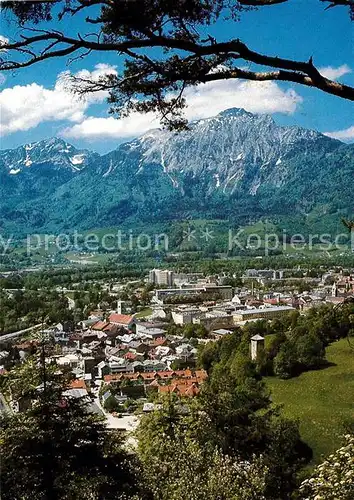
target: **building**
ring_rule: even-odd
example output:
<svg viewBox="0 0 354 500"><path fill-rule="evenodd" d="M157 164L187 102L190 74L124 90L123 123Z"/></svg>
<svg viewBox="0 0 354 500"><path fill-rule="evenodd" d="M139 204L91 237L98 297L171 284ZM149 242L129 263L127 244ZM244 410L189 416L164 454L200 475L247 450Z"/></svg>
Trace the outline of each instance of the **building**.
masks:
<svg viewBox="0 0 354 500"><path fill-rule="evenodd" d="M167 369L158 370L154 370L149 371L145 370L144 372L126 373L112 374L104 376L104 382L107 384L118 384L125 380L129 380L133 382L137 382L141 381L144 385L149 385L155 380L165 384L178 380L180 382L185 380L189 383L194 383L201 384L209 377L206 371L202 369L193 371L189 369L183 370L165 370Z"/></svg>
<svg viewBox="0 0 354 500"><path fill-rule="evenodd" d="M149 338L156 338L165 336L166 332L166 331L163 327L167 325L163 323L149 322L141 322L137 321L136 324L136 334L139 336L145 336Z"/></svg>
<svg viewBox="0 0 354 500"><path fill-rule="evenodd" d="M228 335L233 333L232 330L225 329L221 328L223 329L219 329L212 331L212 336L217 340L221 339L222 338L226 335Z"/></svg>
<svg viewBox="0 0 354 500"><path fill-rule="evenodd" d="M251 338L251 358L252 360L256 360L260 352L264 350L265 342L265 338L260 335L257 334Z"/></svg>
<svg viewBox="0 0 354 500"><path fill-rule="evenodd" d="M156 303L163 304L169 297L178 296L200 296L206 300L210 300L213 298L219 298L225 300L231 300L233 296L233 290L231 286L220 286L216 285L206 284L205 286L199 287L194 286L177 288L163 289L157 289L155 292L154 299Z"/></svg>
<svg viewBox="0 0 354 500"><path fill-rule="evenodd" d="M223 300L232 300L233 296L233 289L231 286L227 285L218 285L207 284L204 288L204 293L208 294L212 296L219 296Z"/></svg>
<svg viewBox="0 0 354 500"><path fill-rule="evenodd" d="M97 364L97 378L102 379L104 376L105 375L109 374L110 370L108 363L105 361L101 361L101 362Z"/></svg>
<svg viewBox="0 0 354 500"><path fill-rule="evenodd" d="M65 367L69 367L71 369L82 368L80 369L84 370L84 361L81 355L77 354L69 353L65 355L57 357L56 361L57 365Z"/></svg>
<svg viewBox="0 0 354 500"><path fill-rule="evenodd" d="M339 280L334 283L332 287L332 294L331 292L332 297L346 296L347 294L351 294L354 290L354 275L350 275L348 276L344 276Z"/></svg>
<svg viewBox="0 0 354 500"><path fill-rule="evenodd" d="M296 310L296 309L290 306L279 306L277 307L269 307L239 311L233 315L234 323L250 320L263 319L271 319L282 316Z"/></svg>
<svg viewBox="0 0 354 500"><path fill-rule="evenodd" d="M196 308L175 308L177 309L171 311L172 318L175 324L178 325L183 325L192 323L194 320L196 318L202 314L200 310Z"/></svg>
<svg viewBox="0 0 354 500"><path fill-rule="evenodd" d="M127 329L130 329L135 322L135 320L133 316L121 314L114 313L109 316L109 323L116 325L120 327L123 327Z"/></svg>
<svg viewBox="0 0 354 500"><path fill-rule="evenodd" d="M212 330L226 328L230 328L234 326L234 320L232 315L228 314L224 311L211 311L205 313L197 318L193 319L193 324L202 324L206 329L210 331Z"/></svg>
<svg viewBox="0 0 354 500"><path fill-rule="evenodd" d="M176 286L180 286L189 283L196 283L202 281L204 277L203 273L175 273L174 278L174 283Z"/></svg>
<svg viewBox="0 0 354 500"><path fill-rule="evenodd" d="M247 269L244 276L246 278L264 278L272 280L280 280L284 278L284 271L282 270L277 270L263 269L259 270L253 269Z"/></svg>
<svg viewBox="0 0 354 500"><path fill-rule="evenodd" d="M162 285L173 286L174 282L174 272L169 270L166 270L154 269L149 272L149 282L156 285Z"/></svg>
<svg viewBox="0 0 354 500"><path fill-rule="evenodd" d="M126 373L130 373L133 372L133 368L130 362L122 358L117 358L114 360L110 360L108 363L109 370L110 374Z"/></svg>
<svg viewBox="0 0 354 500"><path fill-rule="evenodd" d="M149 276L148 281L153 284L160 285L174 286L175 285L179 286L192 283L196 283L199 281L203 280L203 273L176 273L169 270L154 269L149 272Z"/></svg>

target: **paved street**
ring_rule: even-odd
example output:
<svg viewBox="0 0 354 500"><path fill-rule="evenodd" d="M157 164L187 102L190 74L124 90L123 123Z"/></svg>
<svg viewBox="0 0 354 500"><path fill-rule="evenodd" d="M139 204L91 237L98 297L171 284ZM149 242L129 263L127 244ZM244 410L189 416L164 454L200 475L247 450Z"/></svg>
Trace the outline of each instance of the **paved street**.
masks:
<svg viewBox="0 0 354 500"><path fill-rule="evenodd" d="M139 418L135 415L124 416L120 417L116 417L109 413L105 411L105 410L101 404L98 396L99 392L99 387L95 392L95 399L94 401L101 410L105 416L107 421L107 427L111 429L118 429L124 431L130 432L135 430L139 423Z"/></svg>

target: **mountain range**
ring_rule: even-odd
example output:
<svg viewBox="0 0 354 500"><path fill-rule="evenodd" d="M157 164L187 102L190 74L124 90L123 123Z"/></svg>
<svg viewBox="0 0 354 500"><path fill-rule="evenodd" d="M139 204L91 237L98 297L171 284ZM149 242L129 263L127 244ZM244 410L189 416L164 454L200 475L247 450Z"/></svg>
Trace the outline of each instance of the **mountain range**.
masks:
<svg viewBox="0 0 354 500"><path fill-rule="evenodd" d="M242 109L234 108L224 111L215 117L192 122L188 131L174 132L159 129L153 130L134 140L118 146L115 150L103 155L87 150L80 150L59 138L52 138L13 149L0 151L0 229L2 233L22 234L36 232L59 232L93 228L190 219L226 219L235 226L266 217L282 225L293 224L298 228L306 226L308 230L328 229L328 224L336 224L341 217L354 212L354 198L352 192L354 169L354 144L348 145L315 131L296 127L279 127L270 116L252 114Z"/></svg>

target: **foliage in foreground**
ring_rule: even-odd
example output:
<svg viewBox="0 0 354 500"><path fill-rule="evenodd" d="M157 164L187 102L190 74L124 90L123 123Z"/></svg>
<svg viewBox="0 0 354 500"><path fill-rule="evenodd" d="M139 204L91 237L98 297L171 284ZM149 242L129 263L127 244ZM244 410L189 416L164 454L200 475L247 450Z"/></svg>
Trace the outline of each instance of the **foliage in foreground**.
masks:
<svg viewBox="0 0 354 500"><path fill-rule="evenodd" d="M2 500L25 500L29 499L44 500L114 499L125 498L137 491L136 466L133 459L123 450L119 441L115 435L110 433L100 418L88 411L87 401L66 395L64 386L52 379L46 383L46 388L41 384L35 391L29 386L28 397L31 393L32 406L29 410L12 415L6 414L1 419L0 441L2 448L1 478Z"/></svg>
<svg viewBox="0 0 354 500"><path fill-rule="evenodd" d="M354 334L354 303L346 303L338 310L331 305L323 305L311 309L303 316L296 310L281 318L277 318L270 322L263 320L248 324L237 330L231 335L214 344L207 344L199 351L199 364L210 372L216 366L226 367L236 374L240 374L240 356L245 357L245 363L253 367L249 361L249 344L252 336L258 334L265 336L273 335L265 350L257 358L256 369L262 375L273 375L285 379L297 376L305 371L322 368L328 365L325 356L325 348L333 342Z"/></svg>
<svg viewBox="0 0 354 500"><path fill-rule="evenodd" d="M190 471L186 477L182 477L182 470L174 469L181 459L187 472L191 467L194 475L200 474L199 483L204 482L215 476L214 468L229 467L228 476L229 485L224 487L237 492L239 478L248 470L253 471L257 469L257 476L260 480L259 486L265 498L286 500L297 485L297 473L310 452L300 439L297 423L283 418L280 414L279 409L272 406L263 385L249 379L240 384L229 373L213 381L213 386L205 385L199 398L193 401L179 400L173 397L162 401L162 408L143 417L137 432L139 458L148 474L147 482L153 491L157 491L157 487L161 489L159 500L169 498L172 481L180 484L193 481ZM193 461L185 463L184 452L190 448L195 451L201 464L193 468ZM220 498L240 498L237 496L224 496L220 493ZM257 491L258 498L262 498L260 492L253 486L251 490ZM242 495L252 495L241 489ZM213 491L211 483L208 487Z"/></svg>
<svg viewBox="0 0 354 500"><path fill-rule="evenodd" d="M185 434L179 429L175 429L174 437L161 433L159 439L161 447L160 453L153 455L142 453L144 478L150 488L154 500L179 500L186 497L188 491L188 500L264 500L264 496L266 469L260 459L252 462L237 460L226 455L216 448L201 447L195 440L187 438Z"/></svg>
<svg viewBox="0 0 354 500"><path fill-rule="evenodd" d="M312 477L304 481L301 485L300 490L302 499L307 500L352 500L354 497L354 435L346 435L346 444L328 457L323 463L316 468Z"/></svg>

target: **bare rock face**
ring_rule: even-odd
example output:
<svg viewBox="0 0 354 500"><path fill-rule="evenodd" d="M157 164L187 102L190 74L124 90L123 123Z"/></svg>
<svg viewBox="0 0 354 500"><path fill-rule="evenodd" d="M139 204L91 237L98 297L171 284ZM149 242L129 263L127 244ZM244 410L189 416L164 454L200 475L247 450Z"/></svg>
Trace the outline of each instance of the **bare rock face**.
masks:
<svg viewBox="0 0 354 500"><path fill-rule="evenodd" d="M77 149L63 140L54 138L22 146L16 149L0 151L0 227L13 231L57 231L81 228L100 227L137 221L158 222L188 218L213 218L243 220L264 216L275 217L286 215L304 217L312 213L340 213L344 209L354 212L354 204L351 187L354 171L354 146L341 143L318 132L297 127L280 127L269 115L255 115L244 110L233 108L225 111L214 117L193 122L188 131L176 133L158 129L153 130L105 155Z"/></svg>

